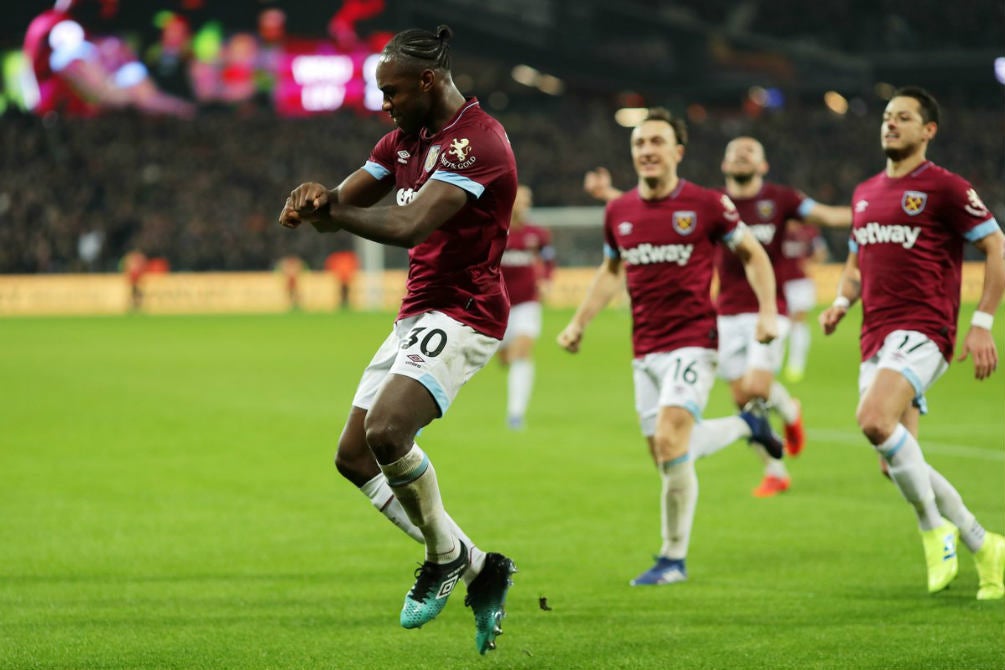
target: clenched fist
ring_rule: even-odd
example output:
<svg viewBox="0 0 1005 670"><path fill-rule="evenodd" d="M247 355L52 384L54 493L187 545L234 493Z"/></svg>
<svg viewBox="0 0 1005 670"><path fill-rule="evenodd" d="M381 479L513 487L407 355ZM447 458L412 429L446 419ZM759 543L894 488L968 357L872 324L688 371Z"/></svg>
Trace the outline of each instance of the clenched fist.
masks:
<svg viewBox="0 0 1005 670"><path fill-rule="evenodd" d="M576 323L570 323L557 337L557 344L571 353L578 353L583 334L583 327Z"/></svg>
<svg viewBox="0 0 1005 670"><path fill-rule="evenodd" d="M279 217L279 224L290 229L295 228L304 222L316 222L321 220L326 212L324 211L329 202L329 191L324 185L313 182L309 182L300 185L293 190L287 199Z"/></svg>

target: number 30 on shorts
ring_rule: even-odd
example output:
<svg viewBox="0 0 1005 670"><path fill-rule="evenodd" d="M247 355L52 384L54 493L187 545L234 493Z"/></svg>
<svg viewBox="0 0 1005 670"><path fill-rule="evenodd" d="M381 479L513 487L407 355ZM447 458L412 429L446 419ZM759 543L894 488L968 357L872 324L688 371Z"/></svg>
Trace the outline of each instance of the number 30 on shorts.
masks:
<svg viewBox="0 0 1005 670"><path fill-rule="evenodd" d="M412 328L408 335L408 339L402 343L401 348L406 350L414 347L418 344L419 351L424 355L431 358L438 356L444 349L448 340L446 332L438 328L429 329L423 326Z"/></svg>

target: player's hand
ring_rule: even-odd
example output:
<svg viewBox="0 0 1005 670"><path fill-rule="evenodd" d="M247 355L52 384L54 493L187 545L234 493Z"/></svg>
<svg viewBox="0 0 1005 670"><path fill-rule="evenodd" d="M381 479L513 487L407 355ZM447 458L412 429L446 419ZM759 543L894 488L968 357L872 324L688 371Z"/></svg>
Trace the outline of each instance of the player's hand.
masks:
<svg viewBox="0 0 1005 670"><path fill-rule="evenodd" d="M323 210L329 202L329 191L324 185L314 182L308 182L298 186L291 192L281 213L279 222L286 227L293 228L305 221L314 223L321 220L324 214Z"/></svg>
<svg viewBox="0 0 1005 670"><path fill-rule="evenodd" d="M292 205L292 200L288 197L280 214L278 220L280 225L290 229L294 229L300 225L302 221L299 215Z"/></svg>
<svg viewBox="0 0 1005 670"><path fill-rule="evenodd" d="M583 334L583 327L575 323L571 323L566 326L564 330L560 332L557 338L557 344L571 353L578 353Z"/></svg>
<svg viewBox="0 0 1005 670"><path fill-rule="evenodd" d="M588 171L584 177L583 187L585 192L591 196L599 200L608 200L612 185L612 180L610 172L605 167L599 167L594 170Z"/></svg>
<svg viewBox="0 0 1005 670"><path fill-rule="evenodd" d="M825 335L830 335L836 330L837 326L847 313L847 309L831 305L818 316L818 321L823 329Z"/></svg>
<svg viewBox="0 0 1005 670"><path fill-rule="evenodd" d="M759 314L755 329L755 337L758 342L762 344L768 344L775 340L778 336L778 326L777 317L773 314L768 315L764 314Z"/></svg>
<svg viewBox="0 0 1005 670"><path fill-rule="evenodd" d="M964 340L961 352L957 360L962 361L966 359L969 354L973 354L974 367L976 379L981 380L989 377L996 370L998 362L998 352L991 331L980 327L971 326Z"/></svg>

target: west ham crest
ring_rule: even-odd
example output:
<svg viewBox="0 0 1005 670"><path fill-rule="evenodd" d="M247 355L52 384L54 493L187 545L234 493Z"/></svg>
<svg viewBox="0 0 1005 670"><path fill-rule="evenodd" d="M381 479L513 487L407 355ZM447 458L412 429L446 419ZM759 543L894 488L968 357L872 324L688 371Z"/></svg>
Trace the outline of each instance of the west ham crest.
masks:
<svg viewBox="0 0 1005 670"><path fill-rule="evenodd" d="M693 211L681 211L673 213L672 223L674 230L683 235L690 235L695 229L697 221L696 213Z"/></svg>
<svg viewBox="0 0 1005 670"><path fill-rule="evenodd" d="M919 214L924 210L927 200L927 193L916 191L905 191L902 198L902 208L904 212L910 216L915 216Z"/></svg>

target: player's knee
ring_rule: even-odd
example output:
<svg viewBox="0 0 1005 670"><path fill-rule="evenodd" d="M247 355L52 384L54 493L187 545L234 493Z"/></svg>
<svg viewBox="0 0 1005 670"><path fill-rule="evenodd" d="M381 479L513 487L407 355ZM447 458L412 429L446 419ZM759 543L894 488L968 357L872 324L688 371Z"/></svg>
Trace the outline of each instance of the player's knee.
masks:
<svg viewBox="0 0 1005 670"><path fill-rule="evenodd" d="M896 419L892 419L888 417L882 412L871 406L863 405L858 408L856 415L856 419L859 426L863 433L873 445L878 445L884 442L893 432L896 426Z"/></svg>
<svg viewBox="0 0 1005 670"><path fill-rule="evenodd" d="M769 370L757 367L751 367L746 372L738 385L743 398L743 404L754 399L760 399L765 400L769 397L771 388L774 378L773 373Z"/></svg>
<svg viewBox="0 0 1005 670"><path fill-rule="evenodd" d="M752 380L747 381L744 386L743 400L743 404L754 399L767 399L770 393L770 383L765 383L760 380Z"/></svg>
<svg viewBox="0 0 1005 670"><path fill-rule="evenodd" d="M657 426L656 432L653 437L653 447L658 460L663 462L679 458L688 452L688 446L686 436L689 432L683 422L666 422Z"/></svg>
<svg viewBox="0 0 1005 670"><path fill-rule="evenodd" d="M372 454L365 444L361 446L346 441L347 437L343 435L339 442L338 449L334 458L334 465L339 474L354 484L360 486L369 480L379 472L379 468L376 464Z"/></svg>
<svg viewBox="0 0 1005 670"><path fill-rule="evenodd" d="M347 458L341 451L337 451L334 458L334 465L339 474L348 480L355 481L358 477L358 468L354 459Z"/></svg>
<svg viewBox="0 0 1005 670"><path fill-rule="evenodd" d="M412 443L415 434L410 434L404 423L396 420L392 417L385 417L374 416L372 412L368 416L364 427L367 445L380 463L387 464L403 456Z"/></svg>

